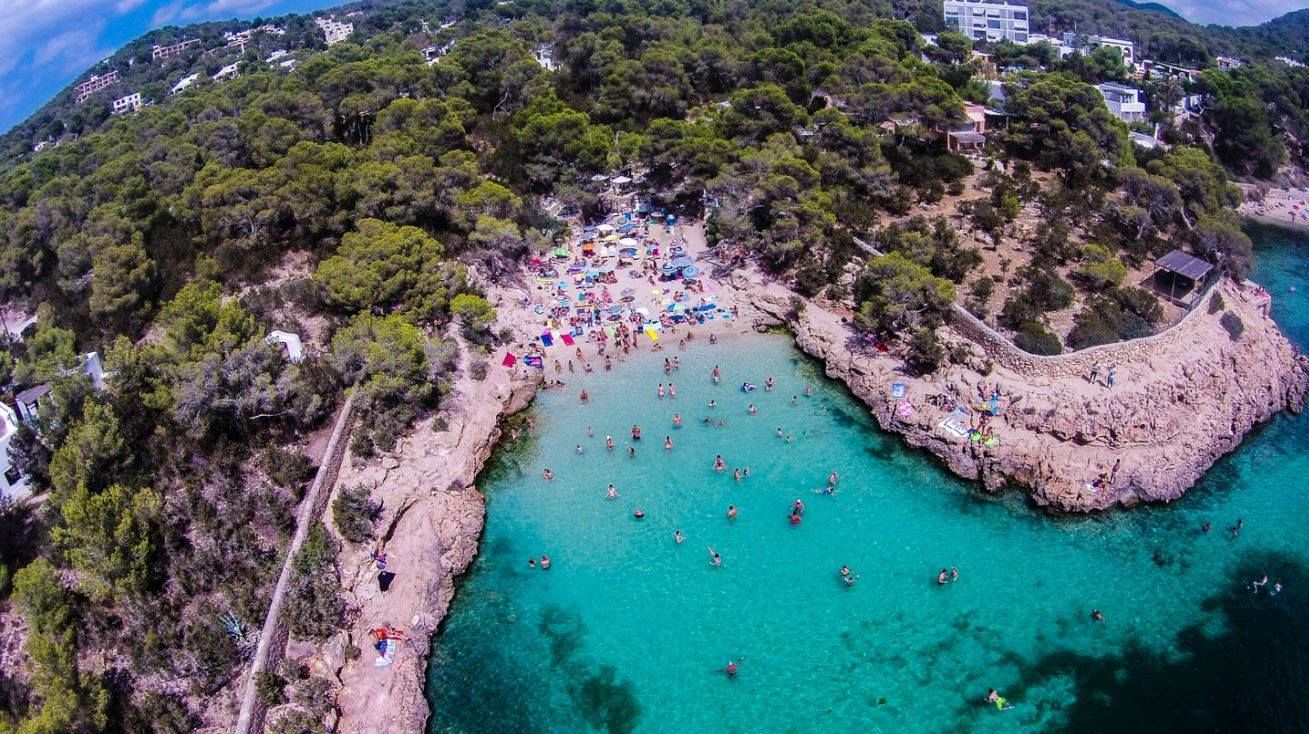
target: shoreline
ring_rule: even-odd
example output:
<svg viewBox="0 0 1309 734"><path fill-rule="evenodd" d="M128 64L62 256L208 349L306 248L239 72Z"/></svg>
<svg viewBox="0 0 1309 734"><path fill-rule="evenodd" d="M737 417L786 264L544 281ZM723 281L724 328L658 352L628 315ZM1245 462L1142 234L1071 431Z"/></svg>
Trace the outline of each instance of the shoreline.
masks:
<svg viewBox="0 0 1309 734"><path fill-rule="evenodd" d="M1284 409L1299 410L1309 389L1309 360L1297 354L1265 312L1267 302L1228 282L1221 287L1225 298L1247 324L1245 336L1234 342L1219 330L1217 314L1197 313L1178 339L1120 343L1119 351L1139 350L1124 361L1123 384L1113 392L1088 388L1084 379L1063 374L1035 375L988 362L983 346L949 324L941 329L946 341L974 353L968 361L923 378L907 377L895 355L857 350L852 329L839 314L808 298L800 314L792 313L793 292L749 267L719 281L714 291L722 308L739 307L741 317L696 328L698 337L716 333L726 341L777 325L787 328L797 348L821 362L826 373L867 405L879 426L940 459L949 471L994 493L1015 485L1046 511L1084 513L1170 501L1183 495L1217 459L1235 449L1247 434ZM332 641L310 664L315 675L339 679L337 730L345 734L423 730L431 712L424 690L432 642L452 604L458 580L476 557L484 525L485 501L475 482L501 438L505 419L529 406L551 370L506 369L494 362L485 381L470 381L464 368L452 397L466 412L449 411L453 426L434 432L435 416L424 420L389 454L365 462L349 461L337 486L371 481L387 503L378 533L389 537L388 553L397 555L401 573L385 595L379 593L367 547L344 547L340 558L348 603L359 612L346 638ZM968 392L985 382L1000 387L1008 405L996 419L1006 433L994 447L957 439L941 431L941 417L924 400L949 386ZM516 335L514 351L534 343L533 292L497 290L496 308ZM374 669L366 631L382 623L406 627L409 636L389 669ZM1123 464L1114 484L1094 491L1089 482L1116 459ZM1176 413L1212 412L1189 430ZM907 386L907 400L893 399L887 386L897 382ZM364 648L360 659L346 660L347 645ZM1244 365L1259 365L1263 380L1251 379ZM914 405L913 415L905 419L900 403ZM433 484L444 476L449 487Z"/></svg>
<svg viewBox="0 0 1309 734"><path fill-rule="evenodd" d="M1268 298L1226 282L1221 290L1229 308L1215 315L1202 312L1154 338L1111 345L1122 378L1113 389L1087 381L1081 361L1100 360L1104 353L1074 352L1057 361L1023 360L1007 366L992 360L980 343L950 324L939 330L946 343L972 352L965 362L917 379L904 374L895 356L856 349L853 331L840 315L810 301L802 314L789 316L790 291L778 283L766 283L754 272L739 275L734 284L759 312L793 331L799 348L824 363L828 376L839 380L869 407L880 427L939 457L950 471L994 493L1015 485L1047 511L1082 513L1172 501L1184 495L1219 458L1238 447L1245 435L1284 409L1299 412L1309 391L1309 360L1299 354L1265 313ZM1003 395L995 422L998 441L990 447L951 432L944 423L953 415L930 404L934 397L954 393L976 406L982 385ZM1233 342L1217 321L1227 310L1239 315L1246 328L1240 339ZM893 398L891 387L902 384L906 397Z"/></svg>

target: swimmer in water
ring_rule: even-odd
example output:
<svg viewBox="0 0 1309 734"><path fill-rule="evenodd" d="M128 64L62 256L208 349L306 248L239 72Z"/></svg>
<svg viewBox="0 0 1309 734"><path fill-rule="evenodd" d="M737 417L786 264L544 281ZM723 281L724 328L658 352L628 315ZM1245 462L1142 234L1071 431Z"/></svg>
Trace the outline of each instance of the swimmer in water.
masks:
<svg viewBox="0 0 1309 734"><path fill-rule="evenodd" d="M575 449L576 453L580 455L581 454L583 453L583 448L581 444L577 444Z"/></svg>
<svg viewBox="0 0 1309 734"><path fill-rule="evenodd" d="M839 480L839 476L836 470L831 472L828 478L828 484L831 486L836 486Z"/></svg>
<svg viewBox="0 0 1309 734"><path fill-rule="evenodd" d="M716 405L716 400L710 400L708 404L708 408L712 409L716 408L717 404Z"/></svg>
<svg viewBox="0 0 1309 734"><path fill-rule="evenodd" d="M643 519L645 515L644 511L639 507L635 509L633 514L635 519Z"/></svg>
<svg viewBox="0 0 1309 734"><path fill-rule="evenodd" d="M758 411L757 407L753 404L749 404L748 411L750 415L755 415Z"/></svg>
<svg viewBox="0 0 1309 734"><path fill-rule="evenodd" d="M798 515L802 515L804 510L804 504L798 497L794 502L792 508L792 514Z"/></svg>
<svg viewBox="0 0 1309 734"><path fill-rule="evenodd" d="M766 378L765 385L765 390L769 392L773 391L774 385L774 379L770 376Z"/></svg>
<svg viewBox="0 0 1309 734"><path fill-rule="evenodd" d="M616 500L619 496L617 491L614 485L610 484L607 489L607 498L611 500Z"/></svg>
<svg viewBox="0 0 1309 734"><path fill-rule="evenodd" d="M730 520L735 520L739 514L737 508L733 505L729 505L727 512L727 518Z"/></svg>
<svg viewBox="0 0 1309 734"><path fill-rule="evenodd" d="M721 456L722 455L717 455L714 462L714 471L721 472L725 470L725 463Z"/></svg>
<svg viewBox="0 0 1309 734"><path fill-rule="evenodd" d="M840 575L844 577L851 575L852 572L849 566L843 565L840 570Z"/></svg>
<svg viewBox="0 0 1309 734"><path fill-rule="evenodd" d="M812 387L810 386L806 386L805 391L806 396L812 396L814 392Z"/></svg>
<svg viewBox="0 0 1309 734"><path fill-rule="evenodd" d="M680 428L682 425L682 418L679 413L675 413L673 419L673 423L674 427Z"/></svg>
<svg viewBox="0 0 1309 734"><path fill-rule="evenodd" d="M719 384L720 378L720 373L719 368L716 364L712 371L711 375L711 379L714 384Z"/></svg>
<svg viewBox="0 0 1309 734"><path fill-rule="evenodd" d="M675 399L677 396L676 388L674 383L669 383L669 397Z"/></svg>
<svg viewBox="0 0 1309 734"><path fill-rule="evenodd" d="M664 447L666 451L671 451L673 447L673 443L670 436L666 436L665 442L664 443Z"/></svg>
<svg viewBox="0 0 1309 734"><path fill-rule="evenodd" d="M629 446L628 451L629 457L633 457L633 459L636 455L636 451L634 447L633 446Z"/></svg>
<svg viewBox="0 0 1309 734"><path fill-rule="evenodd" d="M550 568L551 564L550 558L546 555L543 554L540 559L540 566L543 570L547 570Z"/></svg>
<svg viewBox="0 0 1309 734"><path fill-rule="evenodd" d="M733 473L734 480L739 481L743 478L742 477L741 470L738 468L734 468Z"/></svg>
<svg viewBox="0 0 1309 734"><path fill-rule="evenodd" d="M957 581L959 577L959 573L957 567L951 566L951 582Z"/></svg>
<svg viewBox="0 0 1309 734"><path fill-rule="evenodd" d="M631 432L631 436L632 440L637 441L641 440L641 428L637 425L633 425Z"/></svg>
<svg viewBox="0 0 1309 734"><path fill-rule="evenodd" d="M942 569L939 573L937 579L938 585L945 585L948 581L948 569Z"/></svg>
<svg viewBox="0 0 1309 734"><path fill-rule="evenodd" d="M685 540L685 536L681 532L680 530L675 530L674 537L675 543L680 545Z"/></svg>
<svg viewBox="0 0 1309 734"><path fill-rule="evenodd" d="M1098 609L1091 609L1090 617L1093 622L1105 622L1104 617Z"/></svg>
<svg viewBox="0 0 1309 734"><path fill-rule="evenodd" d="M740 660L735 661L729 661L726 665L724 670L729 678L734 677L738 671Z"/></svg>
<svg viewBox="0 0 1309 734"><path fill-rule="evenodd" d="M663 399L665 395L665 389L663 384L659 383L657 390L658 398Z"/></svg>
<svg viewBox="0 0 1309 734"><path fill-rule="evenodd" d="M548 468L544 468L543 472L545 480L549 481L553 480L554 476L552 471Z"/></svg>
<svg viewBox="0 0 1309 734"><path fill-rule="evenodd" d="M784 433L782 428L780 427L779 426L776 430L776 435L779 439L784 437Z"/></svg>
<svg viewBox="0 0 1309 734"><path fill-rule="evenodd" d="M615 443L611 435L606 435L605 441L606 447L610 452L615 448Z"/></svg>
<svg viewBox="0 0 1309 734"><path fill-rule="evenodd" d="M589 400L589 394L586 390L582 390L579 395L579 398L582 403L587 403Z"/></svg>
<svg viewBox="0 0 1309 734"><path fill-rule="evenodd" d="M587 428L587 433L588 437L593 437L594 435L592 427L588 425Z"/></svg>
<svg viewBox="0 0 1309 734"><path fill-rule="evenodd" d="M796 405L797 404L798 396L794 395L793 395L790 401L791 406L792 405Z"/></svg>
<svg viewBox="0 0 1309 734"><path fill-rule="evenodd" d="M710 546L708 548L710 555L710 565L714 567L722 567L722 560L720 555Z"/></svg>

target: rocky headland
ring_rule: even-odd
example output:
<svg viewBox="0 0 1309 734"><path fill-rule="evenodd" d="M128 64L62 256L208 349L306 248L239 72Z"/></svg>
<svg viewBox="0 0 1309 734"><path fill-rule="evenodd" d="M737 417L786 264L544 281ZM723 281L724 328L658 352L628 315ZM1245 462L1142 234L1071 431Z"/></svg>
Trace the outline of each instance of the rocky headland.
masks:
<svg viewBox="0 0 1309 734"><path fill-rule="evenodd" d="M941 332L944 343L970 355L933 375L910 377L894 353L881 353L855 336L848 311L810 302L796 310L796 296L781 284L765 282L757 273L742 272L730 281L738 296L759 312L761 324L783 324L794 332L799 347L825 364L827 374L845 383L869 407L881 426L941 458L952 471L995 492L1011 486L1026 490L1038 505L1063 512L1083 512L1177 499L1220 457L1234 449L1251 429L1283 410L1300 411L1309 385L1309 362L1268 317L1269 295L1257 286L1224 280L1214 287L1221 309L1209 307L1211 295L1175 326L1154 336L1053 357L1037 357L1022 351L959 308ZM997 389L1002 397L993 424L997 440L989 446L958 435L941 424L951 416L928 398L952 393L974 408ZM1229 312L1244 326L1236 337L1219 322ZM1110 365L1117 367L1115 385L1104 385L1104 375ZM896 383L904 387L904 397L893 396ZM1098 365L1099 380L1089 379Z"/></svg>

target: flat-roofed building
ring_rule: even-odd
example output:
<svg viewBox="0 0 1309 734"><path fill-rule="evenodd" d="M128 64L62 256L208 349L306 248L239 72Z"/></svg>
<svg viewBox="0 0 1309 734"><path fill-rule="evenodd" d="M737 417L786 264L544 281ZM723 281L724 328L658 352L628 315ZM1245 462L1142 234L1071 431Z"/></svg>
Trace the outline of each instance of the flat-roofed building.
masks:
<svg viewBox="0 0 1309 734"><path fill-rule="evenodd" d="M1141 91L1135 88L1115 83L1104 83L1097 86L1104 99L1111 113L1117 118L1126 122L1143 122L1145 118L1146 106L1140 97Z"/></svg>
<svg viewBox="0 0 1309 734"><path fill-rule="evenodd" d="M181 54L189 47L200 43L200 39L189 39L174 44L166 45L154 45L152 48L152 60L158 60Z"/></svg>
<svg viewBox="0 0 1309 734"><path fill-rule="evenodd" d="M112 103L112 114L120 114L138 111L142 105L142 96L140 92L135 92L115 100Z"/></svg>
<svg viewBox="0 0 1309 734"><path fill-rule="evenodd" d="M74 87L75 102L80 104L93 94L112 85L117 83L119 80L117 69L102 75L93 76L88 80L79 84Z"/></svg>
<svg viewBox="0 0 1309 734"><path fill-rule="evenodd" d="M1029 11L1026 5L990 0L944 0L943 7L946 28L977 41L989 41L994 42L1004 40L1024 44L1028 42L1029 30Z"/></svg>

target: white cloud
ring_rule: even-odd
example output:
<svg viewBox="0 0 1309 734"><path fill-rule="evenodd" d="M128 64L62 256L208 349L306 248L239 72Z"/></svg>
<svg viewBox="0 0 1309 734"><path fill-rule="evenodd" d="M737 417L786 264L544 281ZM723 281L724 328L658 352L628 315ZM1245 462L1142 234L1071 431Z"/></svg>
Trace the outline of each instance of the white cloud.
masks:
<svg viewBox="0 0 1309 734"><path fill-rule="evenodd" d="M1309 0L1162 0L1162 4L1166 5L1193 22L1204 24L1216 24L1232 26L1256 25L1294 10L1309 7Z"/></svg>

